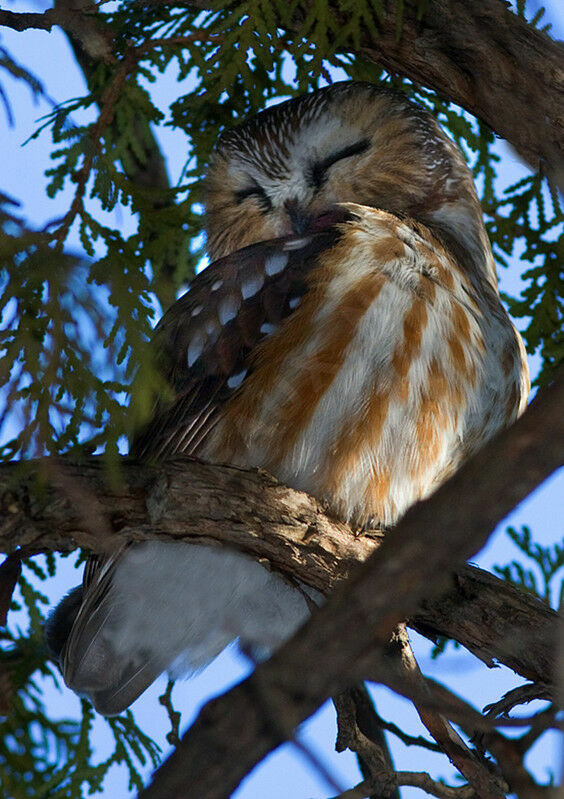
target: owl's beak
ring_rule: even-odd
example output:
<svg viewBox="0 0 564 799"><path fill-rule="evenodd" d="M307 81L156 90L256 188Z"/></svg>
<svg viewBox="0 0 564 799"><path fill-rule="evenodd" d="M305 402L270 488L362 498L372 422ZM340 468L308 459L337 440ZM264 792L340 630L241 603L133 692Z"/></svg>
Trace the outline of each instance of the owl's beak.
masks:
<svg viewBox="0 0 564 799"><path fill-rule="evenodd" d="M288 214L293 232L300 235L306 232L312 223L313 215L302 206L296 198L285 200L284 206Z"/></svg>

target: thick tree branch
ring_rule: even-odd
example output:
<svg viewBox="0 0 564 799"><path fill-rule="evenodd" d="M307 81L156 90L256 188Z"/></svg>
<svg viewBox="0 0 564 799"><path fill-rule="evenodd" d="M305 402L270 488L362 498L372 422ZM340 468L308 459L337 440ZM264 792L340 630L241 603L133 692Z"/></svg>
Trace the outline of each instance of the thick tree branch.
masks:
<svg viewBox="0 0 564 799"><path fill-rule="evenodd" d="M379 35L376 39L365 31L360 33L360 54L392 72L397 72L434 89L481 119L500 136L504 137L535 170L542 169L560 186L564 186L564 126L561 121L564 93L564 47L544 33L531 27L521 18L510 11L502 0L434 0L426 5L423 16L418 19L419 3L402 3L401 37L397 35L398 3L389 0L383 3L379 21ZM67 3L40 14L18 14L0 10L0 24L21 31L31 27L47 30L58 24L90 51L95 40L98 54L106 59L108 50L99 36L84 35L85 25L89 26L92 16L89 9L66 7ZM290 34L300 36L303 16L298 7L290 24L280 21ZM176 5L208 9L212 7L211 0L177 0ZM335 2L333 13L339 17L340 5ZM341 46L348 51L356 50L352 43ZM164 0L152 0L153 5Z"/></svg>
<svg viewBox="0 0 564 799"><path fill-rule="evenodd" d="M207 704L174 753L156 773L151 785L140 795L145 799L192 797L203 799L229 795L254 765L283 740L328 697L359 678L359 666L366 665L376 645L385 646L396 624L413 613L424 597L438 596L451 568L476 552L506 513L562 462L564 419L558 410L564 400L564 380L560 380L533 403L524 416L510 429L489 444L425 502L413 507L367 562L328 601L303 628L266 663L260 665L253 675L223 696Z"/></svg>
<svg viewBox="0 0 564 799"><path fill-rule="evenodd" d="M452 572L450 589L436 599L423 602L415 616L410 619L410 626L433 641L439 634L457 640L489 666L494 666L497 660L528 679L543 683L544 676L551 674L554 666L556 627L556 615L547 606L528 594L513 587L487 572L467 565ZM441 618L441 625L437 625L437 618Z"/></svg>
<svg viewBox="0 0 564 799"><path fill-rule="evenodd" d="M406 3L400 39L396 32L397 2L386 2L377 40L365 36L360 49L363 55L393 72L399 72L424 85L432 87L444 96L477 116L499 135L508 140L526 162L549 175L560 187L564 186L564 130L562 115L564 96L564 47L546 34L532 28L521 18L511 12L502 0L434 0L426 5L422 19L418 19L418 3Z"/></svg>
<svg viewBox="0 0 564 799"><path fill-rule="evenodd" d="M21 547L24 553L50 549L68 550L78 545L105 552L125 540L156 538L229 544L266 561L293 579L299 579L326 594L356 571L381 542L379 534L355 535L347 526L326 516L317 500L281 485L267 474L179 458L152 468L124 460L120 479L108 484L101 459L91 458L79 463L50 459L29 464L13 463L0 465L0 551L11 552ZM490 666L497 660L528 679L549 684L553 674L557 616L541 602L486 573L468 566L455 570L444 569L441 594L422 602L409 623L430 638L443 634L459 641ZM445 548L450 534L441 535L441 530L457 532L448 518L449 503L467 522L487 530L489 517L502 518L512 501L500 507L501 496L519 489L521 496L561 462L558 425L563 424L559 406L564 389L555 387L537 401L509 434L510 452L497 451L503 440L488 445L493 452L480 473L470 479L471 490L462 487L457 478L449 482L442 516L420 518L421 531L434 540L430 548ZM530 448L530 465L519 454L524 445ZM389 536L390 545L397 541L396 531Z"/></svg>
<svg viewBox="0 0 564 799"><path fill-rule="evenodd" d="M228 543L251 553L323 591L353 575L304 629L252 678L206 708L179 748L183 787L179 787L174 760L164 766L147 796L217 796L229 792L258 760L282 740L325 699L365 675L375 645L385 643L397 623L413 615L426 598L425 624L439 630L446 625L464 643L475 638L477 652L488 651L504 663L513 638L512 662L524 675L550 684L554 671L551 643L556 635L555 614L533 600L508 602L521 610L511 618L497 619L493 628L505 622L506 639L498 652L492 630L485 644L474 629L469 636L462 619L445 621L437 596L472 584L472 570L462 572L461 583L449 584L451 570L477 551L500 519L563 462L564 418L564 379L538 397L514 427L493 441L428 500L413 508L364 565L358 566L377 546L370 536L354 536L347 527L326 517L317 501L281 485L265 474L178 460L151 468L125 462L121 479L106 487L102 464L94 458L74 466L62 459L41 461L27 475L23 464L4 464L0 469L2 521L0 543L6 552L20 545L26 550L68 548L78 543L101 551L126 538L139 539L157 536ZM107 520L100 536L90 516L94 497L97 518ZM265 702L277 724L274 729L264 718ZM545 653L540 664L532 653L538 646ZM504 586L507 596L521 593ZM477 589L470 606L479 602Z"/></svg>

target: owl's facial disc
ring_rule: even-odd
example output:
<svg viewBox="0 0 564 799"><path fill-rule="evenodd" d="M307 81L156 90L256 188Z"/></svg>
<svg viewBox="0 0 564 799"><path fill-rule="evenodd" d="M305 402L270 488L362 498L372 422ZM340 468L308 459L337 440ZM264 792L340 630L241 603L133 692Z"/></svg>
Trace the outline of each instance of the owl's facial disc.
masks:
<svg viewBox="0 0 564 799"><path fill-rule="evenodd" d="M206 226L209 257L213 260L254 243L305 230L340 204L354 203L387 211L403 219L408 217L422 223L451 246L460 260L471 270L484 271L484 253L489 247L471 174L461 154L429 113L395 93L369 84L343 83L273 106L222 135L207 178ZM488 277L495 284L492 257L486 256Z"/></svg>
<svg viewBox="0 0 564 799"><path fill-rule="evenodd" d="M339 198L333 183L343 169L354 168L360 156L370 148L370 139L359 134L355 136L353 130L341 131L341 136L335 137L333 130L329 137L314 135L318 126L318 121L296 135L289 145L283 161L286 168L283 174L265 169L263 165L249 161L239 162L236 158L229 171L231 179L235 186L234 197L235 203L251 213L259 211L265 225L273 226L271 235L281 235L289 233L304 234L321 217L331 212Z"/></svg>

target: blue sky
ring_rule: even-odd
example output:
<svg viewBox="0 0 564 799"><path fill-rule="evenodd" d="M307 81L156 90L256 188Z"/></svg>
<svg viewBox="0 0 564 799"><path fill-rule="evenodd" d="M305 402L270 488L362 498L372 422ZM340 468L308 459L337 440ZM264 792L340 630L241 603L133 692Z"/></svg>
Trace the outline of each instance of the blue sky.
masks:
<svg viewBox="0 0 564 799"><path fill-rule="evenodd" d="M36 127L38 118L51 109L43 101L36 105L24 84L7 79L5 85L13 106L16 126L8 129L0 111L0 127L3 149L1 189L22 202L25 216L31 224L38 227L65 210L72 195L68 189L52 201L45 198L45 171L51 147L49 136L45 135L23 147L23 143ZM7 30L1 30L0 45L41 78L50 96L58 102L82 94L85 86L65 37L56 29L51 33L32 31L21 34ZM270 798L322 799L336 793L290 743L279 750L256 769L235 794L238 799ZM504 534L506 526L530 525L541 544L561 541L564 536L562 505L564 478L562 473L548 481L505 521L476 559L479 565L488 568L497 563L504 563L517 555ZM428 642L415 636L415 646L423 671L442 680L480 707L496 699L519 681L504 668L487 670L470 657L451 648L437 663L430 660ZM190 681L177 684L174 695L182 715L182 728L187 726L203 702L226 689L248 672L248 664L234 649L225 653L200 675ZM348 753L337 756L333 753L335 726L332 708L327 705L300 729L300 738L331 770L344 789L360 780L353 756ZM156 700L166 684L161 679L134 706L139 723L162 743L168 728L165 713ZM431 771L433 776L451 778L452 773L445 759L399 744L393 744L397 768ZM394 697L386 689L376 688L375 694L379 712L385 717L408 726L413 735L423 731L408 702ZM185 141L180 133L164 129L158 133L173 181L179 176L185 156ZM559 747L555 736L542 740L533 753L536 773L545 779L548 769L560 769ZM500 185L508 185L527 172L504 143L499 144L503 159ZM79 573L65 560L58 577L47 589L54 602L72 585L79 582ZM60 693L48 687L54 715L64 716L77 712L78 703L70 691ZM508 271L500 269L501 287L510 293L516 293L520 274L526 266L516 260ZM105 796L124 797L128 794L124 775L116 772L108 780ZM165 76L159 96L164 107L179 89L174 80ZM555 2L549 4L547 17L561 32L564 13ZM111 219L112 226L128 229L134 224L118 206ZM96 732L97 745L102 752L109 745L105 722L100 719ZM46 6L18 2L8 5L14 11L39 10ZM422 796L416 789L403 789L403 797ZM80 246L75 234L68 244L78 250Z"/></svg>

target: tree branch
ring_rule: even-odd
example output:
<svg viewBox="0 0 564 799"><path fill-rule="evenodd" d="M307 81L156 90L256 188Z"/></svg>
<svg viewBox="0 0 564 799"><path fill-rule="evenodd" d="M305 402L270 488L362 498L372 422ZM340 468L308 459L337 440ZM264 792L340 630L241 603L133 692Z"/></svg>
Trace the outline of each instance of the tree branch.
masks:
<svg viewBox="0 0 564 799"><path fill-rule="evenodd" d="M361 46L362 55L393 72L399 72L424 85L429 86L484 121L496 133L509 141L520 155L535 171L540 169L562 187L564 183L564 129L561 124L564 95L564 47L544 33L531 27L499 0L434 0L426 5L422 18L418 19L418 3L405 3L401 35L398 40L396 18L398 3L384 2L384 12L380 20L380 36L375 40L365 36Z"/></svg>
<svg viewBox="0 0 564 799"><path fill-rule="evenodd" d="M564 378L542 393L515 425L487 445L429 499L412 508L385 541L353 577L331 595L326 604L268 662L258 666L253 675L221 697L206 705L171 757L157 771L151 785L140 794L145 799L209 798L229 795L255 764L283 741L282 728L290 731L315 711L323 701L362 677L362 664L377 661L371 654L376 646L385 646L395 626L414 612L424 596L436 596L444 589L445 578L453 567L476 552L502 517L546 476L563 462L564 419L559 410L564 400ZM276 728L267 721L274 716L277 720Z"/></svg>
<svg viewBox="0 0 564 799"><path fill-rule="evenodd" d="M425 679L420 670L411 648L405 627L400 625L392 640L392 645L397 651L400 676L424 701L414 698L414 705L423 724L448 757L451 762L465 778L478 796L482 799L503 799L507 786L495 775L491 773L486 762L477 755L465 742L439 710L432 707L432 695Z"/></svg>
<svg viewBox="0 0 564 799"><path fill-rule="evenodd" d="M545 676L552 673L554 666L557 617L549 607L532 596L487 572L467 565L454 571L450 577L451 583L449 590L436 599L423 601L415 616L410 619L409 626L434 641L441 635L457 640L487 665L493 667L497 660L531 681L543 683ZM526 619L533 620L540 625L538 629L529 626ZM519 640L518 655L514 644ZM441 618L441 626L437 626L437 618Z"/></svg>
<svg viewBox="0 0 564 799"><path fill-rule="evenodd" d="M18 13L0 9L0 26L8 27L19 32L30 29L44 30L50 32L54 26L63 26L72 27L75 22L77 14L74 10L72 13L67 13L51 8L41 13L29 12Z"/></svg>
<svg viewBox="0 0 564 799"><path fill-rule="evenodd" d="M357 564L377 547L369 535L355 536L346 526L327 517L316 500L281 485L264 473L176 460L152 468L125 461L121 480L106 486L102 464L94 458L74 466L63 459L36 461L34 473L25 474L25 464L4 464L0 469L0 507L4 510L0 538L4 549L68 548L77 543L101 550L122 540L155 537L201 541L222 541L267 560L275 567L326 592L349 576L312 620L266 664L259 666L254 676L206 707L171 759L162 767L144 797L217 796L230 792L257 761L278 744L325 699L367 675L367 667L378 663L373 647L385 644L397 623L417 613L417 609L427 597L425 612L437 629L444 625L457 630L456 619L445 622L437 598L447 590L452 570L481 547L496 524L563 461L564 419L564 382L560 381L541 393L518 423L484 448L428 500L414 507L362 567ZM549 684L554 676L554 656L550 647L556 631L555 613L528 598L520 616L506 620L506 631L513 628L513 662L526 661L519 671ZM88 522L88 506L72 486L87 483L111 532L98 538ZM531 641L539 639L547 660L543 664L531 662ZM505 663L510 642L508 635L498 654L491 635L492 653ZM275 729L265 721L265 703L277 722ZM468 639L460 619L459 639ZM463 582L473 573L465 570Z"/></svg>
<svg viewBox="0 0 564 799"><path fill-rule="evenodd" d="M456 787L452 787L431 778L430 774L423 772L414 772L400 771L393 775L394 783L400 786L409 786L419 788L427 794L442 799L476 799L476 794L473 788L467 784ZM366 799L374 789L374 781L369 779L333 798L334 799Z"/></svg>
<svg viewBox="0 0 564 799"><path fill-rule="evenodd" d="M344 42L340 49L349 52L357 52L393 73L398 73L433 89L478 117L500 136L506 139L532 168L544 172L560 187L564 187L564 130L561 111L564 98L564 46L510 11L503 0L435 0L424 4L424 13L420 14L421 3L411 2L401 4L388 0L379 4L377 39L368 31L360 31L358 43ZM296 10L290 23L280 20L280 26L299 37L310 6ZM334 2L333 12L345 28L348 21L340 3ZM209 10L213 5L209 0L189 0L189 5ZM402 14L399 37L397 14ZM149 0L159 5L165 0Z"/></svg>
<svg viewBox="0 0 564 799"><path fill-rule="evenodd" d="M523 751L520 739L512 739L508 738L495 729L476 735L480 746L492 753L504 778L507 782L511 791L521 799L548 799L549 789L538 784L525 767L523 761ZM475 729L472 724L467 722L477 711L461 698L442 685L428 679L427 683L434 694L438 703L447 703L452 706L458 706L458 723L462 730L471 737L475 736Z"/></svg>
<svg viewBox="0 0 564 799"><path fill-rule="evenodd" d="M360 684L346 690L333 699L337 717L337 737L335 748L338 753L348 748L356 754L359 768L364 778L379 782L377 789L371 792L369 799L401 799L399 792L394 784L394 768L393 759L378 715L372 699L365 684Z"/></svg>
<svg viewBox="0 0 564 799"><path fill-rule="evenodd" d="M27 463L0 464L0 551L12 552L21 547L22 554L48 550L68 550L80 545L103 553L124 541L156 538L214 543L232 546L270 563L272 567L327 594L354 573L382 541L379 533L354 534L346 525L328 517L317 500L280 484L267 474L180 458L152 467L123 460L119 479L108 482L102 460L94 457L77 463L67 459L48 459ZM528 679L549 684L554 673L556 614L541 602L497 578L473 567L442 568L440 593L420 604L408 623L432 639L441 634L456 639L488 665L501 662ZM418 510L420 534L432 539L428 549L442 549L458 532L459 520L448 519L448 507L460 514L465 528L488 530L488 518L500 519L514 503L561 462L559 425L563 424L559 407L564 391L561 385L547 391L504 438L490 444L482 470L466 478L472 490L464 489L464 477L456 477L445 486L445 506L438 516L428 515L423 504ZM399 546L397 532L392 533L386 543ZM520 454L529 447L528 462Z"/></svg>

